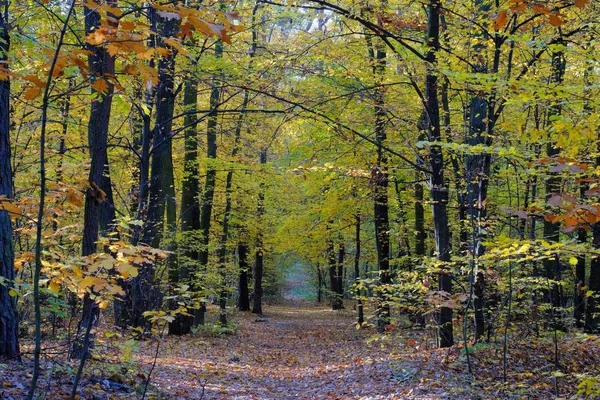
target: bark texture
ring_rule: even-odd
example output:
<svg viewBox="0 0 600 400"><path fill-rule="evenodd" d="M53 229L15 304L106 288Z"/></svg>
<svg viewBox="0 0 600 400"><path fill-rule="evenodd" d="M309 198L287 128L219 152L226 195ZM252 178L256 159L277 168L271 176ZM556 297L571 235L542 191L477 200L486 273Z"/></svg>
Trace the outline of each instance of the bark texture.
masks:
<svg viewBox="0 0 600 400"><path fill-rule="evenodd" d="M7 211L0 211L0 357L14 358L19 357L18 324L18 318L15 300L9 293L15 279L14 258L14 249L11 216ZM10 79L0 80L0 196L4 196L8 199L13 199L13 178L11 166L10 127ZM9 50L10 40L8 22L8 4L6 0L0 1L0 69L7 68L5 64L1 62L7 60L7 54Z"/></svg>

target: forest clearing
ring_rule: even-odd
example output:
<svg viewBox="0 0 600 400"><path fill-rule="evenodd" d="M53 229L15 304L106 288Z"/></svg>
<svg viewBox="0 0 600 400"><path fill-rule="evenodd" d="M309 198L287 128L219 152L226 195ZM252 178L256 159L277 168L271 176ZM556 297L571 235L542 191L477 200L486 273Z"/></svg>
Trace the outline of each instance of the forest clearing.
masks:
<svg viewBox="0 0 600 400"><path fill-rule="evenodd" d="M587 0L0 0L0 399L292 399L600 399L600 1Z"/></svg>

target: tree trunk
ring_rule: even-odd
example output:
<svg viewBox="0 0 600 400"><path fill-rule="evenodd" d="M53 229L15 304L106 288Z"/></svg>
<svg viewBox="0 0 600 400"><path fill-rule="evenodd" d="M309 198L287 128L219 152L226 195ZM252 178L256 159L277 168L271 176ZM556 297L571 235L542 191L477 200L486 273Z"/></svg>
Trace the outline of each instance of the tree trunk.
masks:
<svg viewBox="0 0 600 400"><path fill-rule="evenodd" d="M588 290L592 292L592 296L588 297L586 293L581 293L581 295L587 299L587 304L585 310L585 322L584 331L587 333L600 333L600 311L599 307L600 291L600 257L591 257L591 262L588 285ZM592 245L594 249L600 249L600 223L597 222L592 225ZM600 149L600 134L599 132L596 149L597 153ZM596 158L596 168L600 167L600 156ZM576 290L580 290L584 292L584 286L580 287L578 283ZM578 262L578 277L580 272L586 273L583 265L583 271L579 271L580 266Z"/></svg>
<svg viewBox="0 0 600 400"><path fill-rule="evenodd" d="M8 211L0 211L0 358L19 358L20 354L18 336L18 318L16 306L16 297L10 295L10 291L13 286L15 277L14 260L14 249L11 216ZM8 199L13 199L13 178L11 164L10 129L10 79L0 80L0 196L4 196ZM10 43L10 38L8 30L8 0L1 0L0 5L0 71L8 68L8 64L4 63L7 59Z"/></svg>
<svg viewBox="0 0 600 400"><path fill-rule="evenodd" d="M490 154L471 154L467 156L465 170L467 185L466 214L470 217L471 237L468 241L471 258L471 273L470 278L473 283L473 297L475 332L475 342L479 341L484 335L485 329L484 304L485 288L484 274L476 272L477 259L485 252L482 242L484 229L482 225L486 216L487 189L489 180L490 162ZM491 144L487 130L488 110L489 105L487 100L479 96L471 98L469 124L469 137L467 141L470 146Z"/></svg>
<svg viewBox="0 0 600 400"><path fill-rule="evenodd" d="M343 304L344 292L344 272L345 250L345 246L343 241L339 243L338 252L337 275L336 284L337 282L336 292L340 300L342 310L344 308Z"/></svg>
<svg viewBox="0 0 600 400"><path fill-rule="evenodd" d="M441 140L439 103L438 96L438 80L436 68L437 64L436 54L440 47L439 39L440 23L440 0L428 0L428 16L427 43L429 47L427 54L427 68L425 102L428 119L429 142L437 142ZM450 236L447 211L448 190L445 185L443 172L444 168L442 148L438 145L431 145L430 150L431 176L430 180L432 208L437 256L441 262L450 262ZM448 307L441 307L438 323L439 325L440 347L451 347L454 343L452 320L452 309ZM438 286L440 291L451 293L452 289L451 272L444 268L439 277Z"/></svg>
<svg viewBox="0 0 600 400"><path fill-rule="evenodd" d="M106 82L107 88L105 92L100 92L92 88L92 94L98 97L92 101L88 126L88 144L91 160L91 164L85 198L82 255L86 257L97 252L97 242L99 235L101 217L108 218L106 213L110 214L110 209L106 210L107 194L105 190L107 183L110 190L110 180L105 177L105 172L108 168L108 135L111 112L112 96L115 87L108 78L114 76L115 66L115 57L110 55L104 47L88 45L88 49L91 53L88 57L88 61L92 83L100 79ZM82 318L78 326L77 333L71 353L71 357L80 359L89 357L83 345L85 332L89 332L99 315L99 308L88 292L84 295ZM84 7L86 35L91 33L100 26L100 15L92 9ZM113 7L116 2L109 2ZM106 221L102 221L107 226Z"/></svg>
<svg viewBox="0 0 600 400"><path fill-rule="evenodd" d="M588 290L593 292L591 297L587 297L587 306L585 312L585 333L600 333L600 311L598 306L600 293L600 257L591 258L591 264L588 287ZM600 249L600 223L594 223L592 229L592 236L593 234L592 244L595 249ZM599 160L595 163L600 166Z"/></svg>
<svg viewBox="0 0 600 400"><path fill-rule="evenodd" d="M361 229L361 219L360 214L355 214L355 247L354 268L355 280L357 287L357 323L360 324L364 323L364 311L362 299L362 291L360 288L360 268L359 270L361 251L361 237L360 233Z"/></svg>
<svg viewBox="0 0 600 400"><path fill-rule="evenodd" d="M241 311L249 311L250 309L249 295L248 280L248 273L250 269L248 261L248 256L249 250L248 245L243 237L238 243L239 272L239 287L238 310Z"/></svg>
<svg viewBox="0 0 600 400"><path fill-rule="evenodd" d="M192 76L185 80L184 93L184 110L189 113L184 118L185 131L184 136L184 170L182 182L182 192L180 217L181 221L181 230L184 241L182 252L177 268L170 268L170 281L176 285L190 285L190 265L198 259L198 253L186 242L192 239L189 235L198 230L200 226L200 206L198 198L199 190L198 139L196 110L198 97L197 92L197 81ZM169 334L176 335L184 335L190 333L194 321L193 316L183 315L177 315L174 321L169 324Z"/></svg>
<svg viewBox="0 0 600 400"><path fill-rule="evenodd" d="M225 196L226 200L225 209L223 215L223 223L222 234L219 249L219 265L221 272L222 284L222 289L220 295L220 304L221 308L220 315L222 325L226 325L227 321L226 316L226 302L228 293L225 280L226 278L226 265L227 243L229 236L229 230L232 205L232 186L234 170L231 167L228 172L226 178ZM236 127L234 143L231 156L234 160L239 150L239 145L244 118L249 99L249 93L246 89L241 107Z"/></svg>
<svg viewBox="0 0 600 400"><path fill-rule="evenodd" d="M169 50L169 54L161 58L158 63L158 72L159 82L156 88L156 99L155 126L153 130L151 173L149 180L147 213L141 237L141 242L155 248L159 248L163 236L165 212L167 208L167 201L171 201L173 182L172 144L171 136L175 97L174 82L174 75L176 50L164 44ZM128 307L123 307L130 313L125 319L130 326L149 328L149 323L142 313L158 308L162 301L162 296L159 289L154 286L154 268L152 264L146 263L139 266L138 276L132 280L129 290L129 301ZM158 14L157 19L157 29L161 38L174 37L177 33L178 19L163 17Z"/></svg>
<svg viewBox="0 0 600 400"><path fill-rule="evenodd" d="M257 216L259 228L257 238L257 244L254 275L254 295L252 312L261 315L262 313L262 299L263 291L262 287L264 255L262 230L261 226L264 213L264 195L265 185L264 178L260 185L259 193L258 197ZM260 163L263 167L267 161L267 148L262 148L260 155Z"/></svg>
<svg viewBox="0 0 600 400"><path fill-rule="evenodd" d="M316 267L317 269L317 302L320 303L323 301L323 293L322 289L323 285L323 272L322 272L320 263L317 263Z"/></svg>
<svg viewBox="0 0 600 400"><path fill-rule="evenodd" d="M327 252L329 271L330 285L331 301L331 305L333 310L338 310L342 308L341 305L342 302L338 295L338 275L337 268L338 264L336 258L335 250L333 241L329 239L327 242Z"/></svg>
<svg viewBox="0 0 600 400"><path fill-rule="evenodd" d="M564 53L562 51L552 52L552 74L550 78L551 83L557 85L561 85L563 81L565 72L566 64ZM543 261L545 277L550 280L561 280L558 255L555 255ZM560 223L554 223L544 219L544 239L551 243L558 242L560 238ZM546 201L554 195L560 194L561 184L561 178L554 172L550 172L546 184ZM553 283L549 292L547 300L551 303L553 308L561 307L561 300L559 284ZM562 106L559 100L548 107L547 118L547 126L551 127L553 119L560 116L562 112ZM546 149L546 153L549 158L554 158L558 156L560 152L554 141L550 140L547 145ZM564 328L562 321L556 321L556 328ZM552 313L557 316L557 309Z"/></svg>
<svg viewBox="0 0 600 400"><path fill-rule="evenodd" d="M203 273L206 273L208 265L210 234L211 220L217 171L213 163L217 156L217 130L218 124L216 110L219 104L221 88L217 80L215 80L212 85L210 100L210 109L212 113L208 118L207 127L207 157L208 161L207 168L205 185L202 200L200 225L201 241L201 245L199 253L199 265ZM195 313L195 324L199 325L203 324L206 307L205 302L202 302L200 309ZM215 46L215 58L221 58L223 53L223 44L219 39Z"/></svg>
<svg viewBox="0 0 600 400"><path fill-rule="evenodd" d="M389 182L388 159L383 147L387 138L386 131L386 111L384 93L381 88L376 88L374 93L375 103L375 134L377 146L377 164L371 168L371 184L373 188L374 200L374 215L375 235L380 286L380 297L377 312L377 326L380 333L389 322L390 316L389 291L387 286L392 282L389 270L389 255L390 251L389 234L389 217L388 188ZM371 51L374 73L378 79L383 79L386 66L386 54L384 44L379 42Z"/></svg>

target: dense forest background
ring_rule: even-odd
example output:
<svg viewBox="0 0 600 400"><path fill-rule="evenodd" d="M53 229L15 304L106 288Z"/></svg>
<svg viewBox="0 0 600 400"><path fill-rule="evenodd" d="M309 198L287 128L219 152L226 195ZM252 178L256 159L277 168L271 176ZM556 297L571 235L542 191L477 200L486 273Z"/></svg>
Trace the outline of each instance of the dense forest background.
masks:
<svg viewBox="0 0 600 400"><path fill-rule="evenodd" d="M0 2L0 356L12 362L32 360L27 399L41 397L38 381L56 347L71 358L72 398L79 396L79 381L86 378L86 362L94 363L97 342L105 343L107 329L137 342L204 333L237 334L230 317L246 310L262 316L264 304L312 300L353 316L356 327L381 339L409 327L422 333L402 342L431 338L438 348L460 349L461 372L475 377L483 353L498 364L498 379L511 383L511 346L551 349L546 369L524 372L551 378L553 395L568 394L593 397L600 395L600 367L596 361L575 367L562 357L585 357L572 346L597 347L600 328L600 195L598 3L587 0L555 0L201 1L45 0ZM159 345L138 393L144 399L160 352Z"/></svg>

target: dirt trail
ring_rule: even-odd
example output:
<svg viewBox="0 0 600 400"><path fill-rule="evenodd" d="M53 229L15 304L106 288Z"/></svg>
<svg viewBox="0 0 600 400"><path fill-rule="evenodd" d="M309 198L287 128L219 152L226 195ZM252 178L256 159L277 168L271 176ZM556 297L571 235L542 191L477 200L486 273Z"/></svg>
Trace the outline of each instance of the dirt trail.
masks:
<svg viewBox="0 0 600 400"><path fill-rule="evenodd" d="M259 318L255 315L237 314L233 322L239 325L237 335L214 338L184 338L180 339L168 338L153 375L153 384L174 398L189 399L201 398L204 389L204 399L380 399L407 398L407 393L401 382L411 378L418 373L419 367L415 361L398 367L398 355L389 355L398 345L376 343L370 346L365 343L370 333L356 330L352 325L352 315L348 312L334 312L326 309L305 306L289 307L267 307L265 318ZM442 393L432 397L410 397L415 398L444 398Z"/></svg>

